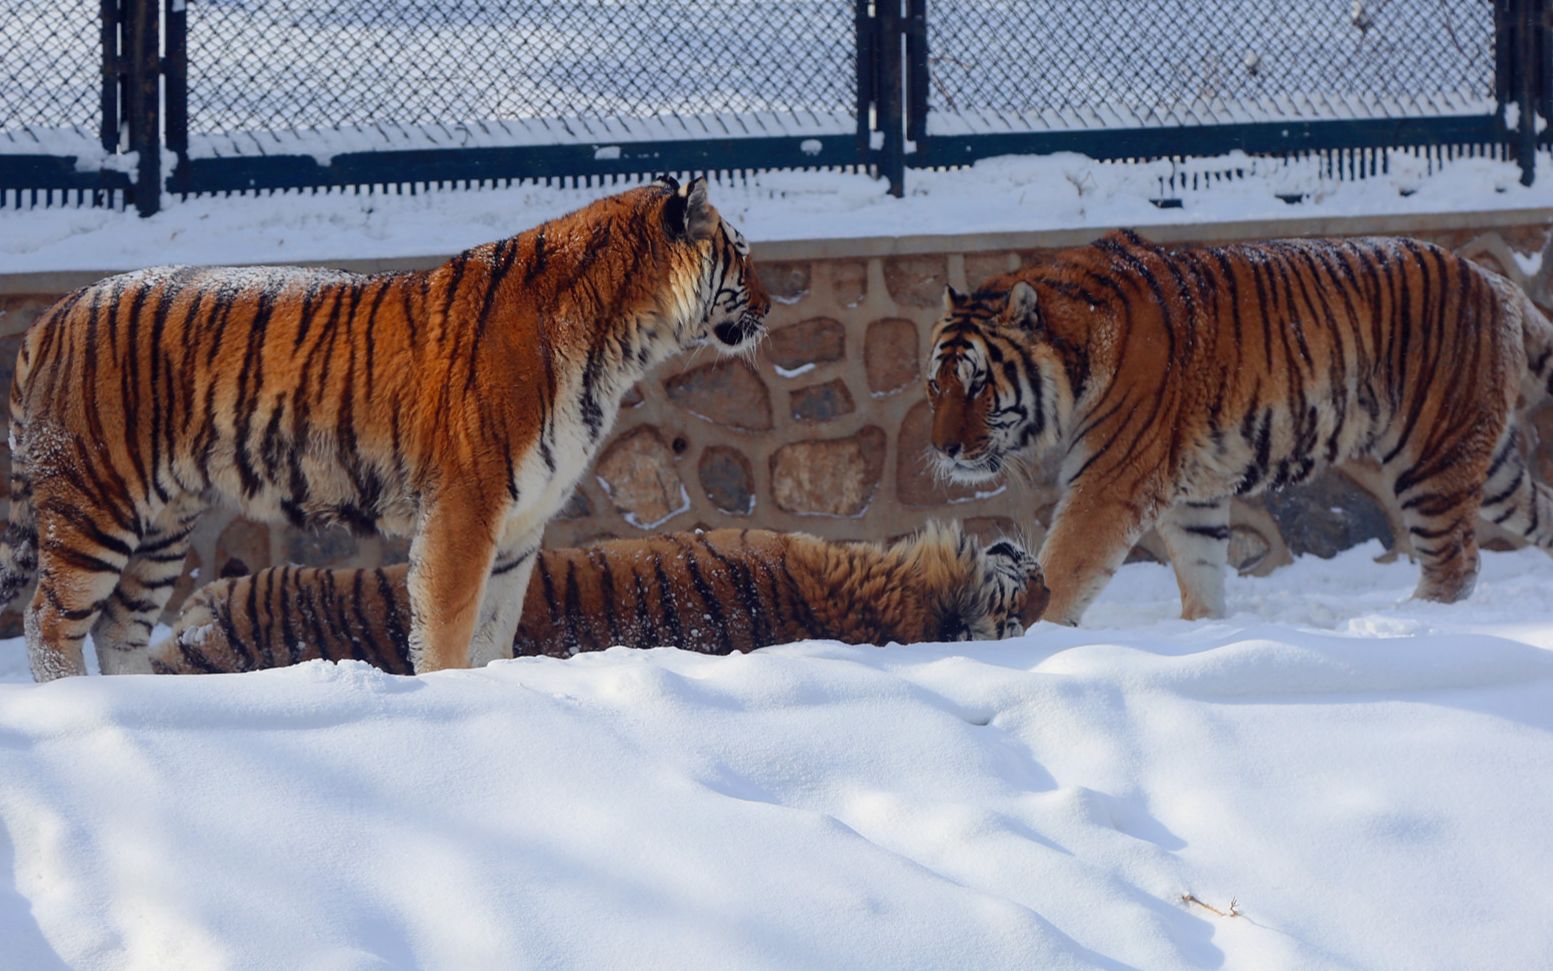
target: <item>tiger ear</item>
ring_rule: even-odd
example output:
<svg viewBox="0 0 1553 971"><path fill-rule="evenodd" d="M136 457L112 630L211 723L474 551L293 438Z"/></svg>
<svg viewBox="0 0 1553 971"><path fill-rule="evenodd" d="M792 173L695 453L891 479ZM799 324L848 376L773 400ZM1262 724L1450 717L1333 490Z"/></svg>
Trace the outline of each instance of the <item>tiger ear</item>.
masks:
<svg viewBox="0 0 1553 971"><path fill-rule="evenodd" d="M964 295L958 291L951 285L946 284L943 295L944 310L951 313L964 299Z"/></svg>
<svg viewBox="0 0 1553 971"><path fill-rule="evenodd" d="M677 192L680 188L680 184L676 178L668 174L663 174L656 177L653 184L668 188L672 192Z"/></svg>
<svg viewBox="0 0 1553 971"><path fill-rule="evenodd" d="M716 228L717 218L708 200L708 183L705 177L697 176L685 189L687 199L686 212L686 233L692 240L701 241L711 237Z"/></svg>
<svg viewBox="0 0 1553 971"><path fill-rule="evenodd" d="M1015 325L1027 327L1032 326L1037 320L1037 291L1027 282L1019 281L1009 291L1006 305L1002 315L1005 322Z"/></svg>
<svg viewBox="0 0 1553 971"><path fill-rule="evenodd" d="M706 178L698 176L686 185L678 186L674 195L670 197L665 208L665 220L670 233L684 237L694 242L699 242L710 238L716 227L716 216L708 201L708 186Z"/></svg>

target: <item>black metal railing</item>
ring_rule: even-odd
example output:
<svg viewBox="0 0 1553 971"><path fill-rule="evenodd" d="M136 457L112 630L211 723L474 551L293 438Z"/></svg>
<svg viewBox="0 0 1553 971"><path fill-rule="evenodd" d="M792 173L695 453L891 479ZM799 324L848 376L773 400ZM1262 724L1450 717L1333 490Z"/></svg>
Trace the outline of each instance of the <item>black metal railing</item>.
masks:
<svg viewBox="0 0 1553 971"><path fill-rule="evenodd" d="M74 0L0 0L0 201L119 203L154 213L164 194L535 179L592 179L670 171L867 168L899 194L911 168L962 166L991 155L1078 152L1101 160L1322 153L1337 174L1359 175L1383 167L1386 148L1494 155L1518 160L1529 182L1553 112L1553 0L1160 0L642 0Z"/></svg>

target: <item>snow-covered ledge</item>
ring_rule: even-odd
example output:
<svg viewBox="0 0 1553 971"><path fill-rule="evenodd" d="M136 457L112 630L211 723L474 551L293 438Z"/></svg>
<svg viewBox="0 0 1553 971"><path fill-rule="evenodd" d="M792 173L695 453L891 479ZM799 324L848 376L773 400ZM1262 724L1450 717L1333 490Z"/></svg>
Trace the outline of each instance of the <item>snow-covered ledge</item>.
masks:
<svg viewBox="0 0 1553 971"><path fill-rule="evenodd" d="M1505 228L1553 226L1553 200L1544 205L1474 210L1344 215L1307 215L1299 204L1285 204L1290 216L1200 221L1182 219L1152 223L1134 222L1032 230L929 232L894 235L839 235L752 241L759 262L925 255L960 255L1081 245L1116 227L1133 225L1150 238L1162 242L1212 242L1288 236L1411 235L1429 236L1444 232L1486 232ZM112 274L151 263L165 263L176 254L168 248L140 250L148 259L138 264L131 260L128 246L118 260L79 268L27 270L28 260L0 258L0 294L65 293ZM448 259L457 249L365 258L345 255L360 250L341 238L337 258L321 257L299 247L295 258L278 255L275 261L304 265L324 265L367 273L428 268ZM189 262L248 264L262 260L220 260L207 257ZM1522 263L1535 275L1533 254L1522 253ZM114 213L132 227L139 225L138 216ZM16 215L0 209L0 228ZM77 219L91 219L91 211L73 210ZM50 217L60 217L62 210L39 211Z"/></svg>
<svg viewBox="0 0 1553 971"><path fill-rule="evenodd" d="M1385 173L1358 180L1336 180L1323 159L1264 159L1235 154L1200 160L1106 163L1075 155L993 158L953 171L914 170L901 200L887 195L882 183L861 172L771 172L725 177L712 186L713 202L759 246L759 256L777 260L965 253L1072 245L1116 226L1132 226L1162 240L1379 232L1412 233L1546 223L1553 219L1553 160L1543 156L1535 184L1523 187L1515 164L1486 158L1430 159L1395 150L1386 154ZM513 185L407 191L397 187L168 199L163 211L145 220L130 212L67 208L0 211L0 292L64 290L110 272L166 263L320 263L380 270L428 265L470 246L512 234L632 183L623 181L606 186Z"/></svg>

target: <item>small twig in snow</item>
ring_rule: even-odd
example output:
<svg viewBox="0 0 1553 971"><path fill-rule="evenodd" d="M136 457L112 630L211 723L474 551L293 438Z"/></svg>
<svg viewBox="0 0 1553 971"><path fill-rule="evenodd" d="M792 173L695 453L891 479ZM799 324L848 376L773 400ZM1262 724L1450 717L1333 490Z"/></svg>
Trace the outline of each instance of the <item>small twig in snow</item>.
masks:
<svg viewBox="0 0 1553 971"><path fill-rule="evenodd" d="M1181 895L1181 900L1184 905L1196 905L1224 918L1234 918L1242 915L1237 906L1238 902L1237 898L1231 898L1227 910L1222 910L1197 898L1194 894L1188 892Z"/></svg>

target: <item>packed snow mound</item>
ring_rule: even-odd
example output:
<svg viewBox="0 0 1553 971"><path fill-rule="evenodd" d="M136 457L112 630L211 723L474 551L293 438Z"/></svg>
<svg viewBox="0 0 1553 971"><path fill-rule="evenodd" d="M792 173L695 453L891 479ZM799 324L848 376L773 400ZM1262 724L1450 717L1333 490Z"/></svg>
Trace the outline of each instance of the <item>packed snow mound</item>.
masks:
<svg viewBox="0 0 1553 971"><path fill-rule="evenodd" d="M400 679L351 662L228 676L81 678L31 686L18 642L0 648L0 930L8 968L736 967L741 968L1407 968L1544 967L1553 949L1553 830L1553 561L1537 551L1487 555L1477 595L1453 607L1409 602L1415 567L1372 562L1376 544L1324 561L1305 558L1267 578L1231 580L1229 621L1183 622L1167 567L1125 566L1079 630L1039 625L1020 640L881 648L808 643L720 659L667 649L499 662L485 669Z"/></svg>

